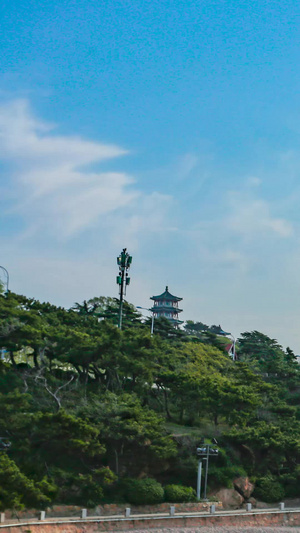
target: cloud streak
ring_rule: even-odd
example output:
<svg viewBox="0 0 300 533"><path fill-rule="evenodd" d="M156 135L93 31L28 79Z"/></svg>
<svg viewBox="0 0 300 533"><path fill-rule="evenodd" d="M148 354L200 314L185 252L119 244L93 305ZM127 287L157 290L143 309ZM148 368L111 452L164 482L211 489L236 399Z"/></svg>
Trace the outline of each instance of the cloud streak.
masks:
<svg viewBox="0 0 300 533"><path fill-rule="evenodd" d="M269 203L262 199L239 191L229 193L229 201L230 213L226 221L227 228L247 239L266 236L274 235L278 237L285 238L290 237L293 233L293 225L287 220L273 215Z"/></svg>
<svg viewBox="0 0 300 533"><path fill-rule="evenodd" d="M27 101L19 100L0 107L0 155L10 169L10 178L7 197L11 199L11 212L22 216L28 227L24 234L34 234L42 229L56 234L57 238L68 238L91 227L102 221L106 226L110 215L117 214L115 219L111 219L111 224L121 227L128 216L130 232L138 232L140 227L144 227L143 217L148 215L147 210L153 203L153 195L143 195L138 189L133 178L126 173L110 171L106 172L90 170L105 161L126 155L127 151L115 145L103 144L86 140L79 137L57 135L53 125L49 125L35 118ZM166 208L170 198L158 193L154 193L159 204L164 204ZM125 213L130 207L135 214L138 225L129 211Z"/></svg>

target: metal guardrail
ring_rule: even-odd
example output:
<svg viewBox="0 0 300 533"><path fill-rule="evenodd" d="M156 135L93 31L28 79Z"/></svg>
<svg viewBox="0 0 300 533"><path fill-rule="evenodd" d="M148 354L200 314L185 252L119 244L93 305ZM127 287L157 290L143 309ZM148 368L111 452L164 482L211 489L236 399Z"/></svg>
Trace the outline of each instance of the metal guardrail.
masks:
<svg viewBox="0 0 300 533"><path fill-rule="evenodd" d="M24 519L20 519L16 522L14 518L6 519L5 513L0 513L0 529L8 526L13 527L35 524L39 524L42 522L46 524L76 523L84 521L93 522L100 522L137 520L142 519L144 520L178 518L189 518L206 517L213 515L220 517L237 516L246 516L250 514L255 515L291 513L300 513L300 508L286 508L284 502L280 502L277 508L253 509L251 504L246 504L246 509L232 510L217 510L215 504L211 504L207 511L195 512L181 512L176 513L176 505L170 505L169 513L159 513L131 514L131 507L125 507L123 515L97 516L88 516L88 509L82 509L79 517L46 517L46 511L40 511L38 518Z"/></svg>

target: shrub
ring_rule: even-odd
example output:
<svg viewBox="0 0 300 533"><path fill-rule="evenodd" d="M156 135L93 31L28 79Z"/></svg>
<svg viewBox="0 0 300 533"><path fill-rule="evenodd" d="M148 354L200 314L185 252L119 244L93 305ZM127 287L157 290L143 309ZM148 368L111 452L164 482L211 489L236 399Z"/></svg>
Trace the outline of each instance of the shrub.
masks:
<svg viewBox="0 0 300 533"><path fill-rule="evenodd" d="M233 480L237 477L246 477L247 475L244 469L237 465L217 466L212 464L209 469L209 488L220 488L218 487L227 488L233 488Z"/></svg>
<svg viewBox="0 0 300 533"><path fill-rule="evenodd" d="M124 490L124 494L128 502L135 505L152 504L161 503L164 499L164 490L161 484L154 479L150 478L146 478L139 480L128 480L125 484Z"/></svg>
<svg viewBox="0 0 300 533"><path fill-rule="evenodd" d="M277 479L270 475L266 476L258 479L256 487L253 496L266 502L271 503L279 501L285 496L285 492L283 487Z"/></svg>
<svg viewBox="0 0 300 533"><path fill-rule="evenodd" d="M178 485L172 484L174 485L168 485L164 487L165 493L165 501L173 503L180 502L189 502L196 501L196 494L195 490L191 487L181 486L183 485Z"/></svg>
<svg viewBox="0 0 300 533"><path fill-rule="evenodd" d="M300 493L300 467L298 466L295 471L296 472L284 474L280 477L280 481L282 485L284 488L285 493L285 497L292 498L298 498ZM297 475L297 471L298 469L298 473Z"/></svg>

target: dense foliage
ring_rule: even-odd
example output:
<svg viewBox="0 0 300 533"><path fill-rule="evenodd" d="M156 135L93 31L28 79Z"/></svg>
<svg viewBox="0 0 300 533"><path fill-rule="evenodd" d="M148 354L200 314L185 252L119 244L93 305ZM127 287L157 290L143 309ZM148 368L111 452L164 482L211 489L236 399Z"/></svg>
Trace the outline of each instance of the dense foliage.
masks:
<svg viewBox="0 0 300 533"><path fill-rule="evenodd" d="M131 304L124 304L124 327L121 332L116 326L118 306L116 300L102 297L76 304L69 310L15 294L0 295L0 442L0 499L2 508L29 506L43 507L55 502L92 506L104 501L139 499L140 503L150 499L157 501L175 499L194 499L194 491L186 487L195 487L197 464L195 450L201 441L218 438L219 456L211 460L209 475L209 490L232 485L233 479L240 475L249 475L256 484L256 495L276 499L286 496L300 496L300 367L291 349L284 350L276 341L256 331L243 333L238 341L238 361L233 362L224 349L224 339L218 335L220 328L188 321L185 330L175 330L166 319L155 320L155 333L151 338L149 325Z"/></svg>

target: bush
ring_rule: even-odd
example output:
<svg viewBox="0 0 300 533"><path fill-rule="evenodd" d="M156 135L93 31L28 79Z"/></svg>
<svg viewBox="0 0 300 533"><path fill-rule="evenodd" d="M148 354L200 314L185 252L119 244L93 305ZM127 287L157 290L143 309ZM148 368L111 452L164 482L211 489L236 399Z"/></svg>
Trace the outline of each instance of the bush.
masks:
<svg viewBox="0 0 300 533"><path fill-rule="evenodd" d="M285 497L292 498L299 498L300 494L300 470L299 466L298 466L293 474L289 473L280 476L280 481L282 485L284 488L285 493ZM298 474L297 472L298 469Z"/></svg>
<svg viewBox="0 0 300 533"><path fill-rule="evenodd" d="M181 486L183 485L178 485L172 484L174 485L168 485L164 487L165 495L165 501L173 503L180 502L189 502L196 501L196 494L195 490L191 487Z"/></svg>
<svg viewBox="0 0 300 533"><path fill-rule="evenodd" d="M161 503L164 499L164 490L161 484L154 479L150 478L145 478L140 480L129 480L125 483L124 492L126 499L129 503L137 505Z"/></svg>
<svg viewBox="0 0 300 533"><path fill-rule="evenodd" d="M283 487L277 479L270 475L266 476L258 479L256 487L253 496L256 498L260 499L265 502L270 503L277 502L281 500L284 496L285 492Z"/></svg>

